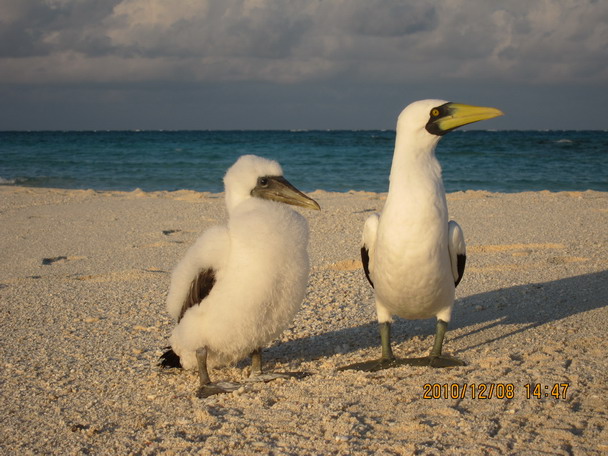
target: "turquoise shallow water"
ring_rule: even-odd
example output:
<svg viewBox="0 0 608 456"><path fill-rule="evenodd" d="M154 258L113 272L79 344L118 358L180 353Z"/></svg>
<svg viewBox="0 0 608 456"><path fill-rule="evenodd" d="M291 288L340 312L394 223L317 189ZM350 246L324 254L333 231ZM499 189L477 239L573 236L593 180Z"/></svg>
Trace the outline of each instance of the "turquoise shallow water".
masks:
<svg viewBox="0 0 608 456"><path fill-rule="evenodd" d="M387 190L395 131L129 131L69 132L0 132L0 184L66 188L90 188L98 190L130 190L140 188L146 191L187 189L218 192L223 190L222 178L227 168L241 155L251 153L279 160L286 176L293 184L305 191L320 189L335 191L361 190L383 192ZM444 137L437 148L437 155L442 165L445 184L447 192L463 190L483 190L505 192L544 190L556 191L587 190L608 191L608 131L455 131Z"/></svg>

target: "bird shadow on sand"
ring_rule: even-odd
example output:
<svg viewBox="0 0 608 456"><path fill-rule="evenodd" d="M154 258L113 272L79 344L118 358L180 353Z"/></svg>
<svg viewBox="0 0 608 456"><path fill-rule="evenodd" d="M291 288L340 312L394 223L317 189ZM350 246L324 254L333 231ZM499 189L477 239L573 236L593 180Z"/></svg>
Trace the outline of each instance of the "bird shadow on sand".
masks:
<svg viewBox="0 0 608 456"><path fill-rule="evenodd" d="M463 352L504 339L527 330L608 305L608 270L549 282L527 284L494 290L465 297L456 301L450 330L460 329L457 334L448 332L446 349L454 354ZM312 336L275 344L266 350L266 359L272 362L290 358L305 361L311 361L336 355L343 346L349 347L341 353L348 353L373 347L379 347L378 322L370 321L355 327L344 328ZM394 343L401 344L413 336L432 336L435 331L435 319L410 321L396 318L392 331ZM467 344L465 340L476 333L501 326L505 327L495 333L501 334L478 343L479 338L471 338L471 343ZM455 341L463 338L466 343L457 350L450 349L450 341Z"/></svg>

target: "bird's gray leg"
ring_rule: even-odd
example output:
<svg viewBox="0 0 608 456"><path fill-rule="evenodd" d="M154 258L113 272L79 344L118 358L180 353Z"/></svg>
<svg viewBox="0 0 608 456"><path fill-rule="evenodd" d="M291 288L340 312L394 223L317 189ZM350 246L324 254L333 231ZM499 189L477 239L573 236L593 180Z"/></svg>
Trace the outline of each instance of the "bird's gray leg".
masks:
<svg viewBox="0 0 608 456"><path fill-rule="evenodd" d="M202 347L196 350L196 355L198 367L199 381L200 385L196 395L200 398L206 398L213 395L231 392L239 388L239 384L225 382L219 383L212 383L208 372L207 363L207 358L208 352L206 347Z"/></svg>
<svg viewBox="0 0 608 456"><path fill-rule="evenodd" d="M263 373L262 364L262 347L256 349L250 354L252 362L251 365L251 371L249 376L246 381L251 382L266 382L274 380L278 378L287 378L289 375L278 373Z"/></svg>
<svg viewBox="0 0 608 456"><path fill-rule="evenodd" d="M433 348L432 348L430 356L432 357L436 357L441 355L443 342L448 325L445 321L438 319L436 326L436 331Z"/></svg>
<svg viewBox="0 0 608 456"><path fill-rule="evenodd" d="M380 324L380 330L382 349L381 359L357 363L339 368L339 370L346 370L351 369L372 372L380 370L404 365L417 366L431 366L437 368L462 366L466 364L462 361L453 357L442 355L442 347L448 323L438 319L434 344L430 356L417 358L410 358L398 359L394 357L391 347L390 322L385 322Z"/></svg>
<svg viewBox="0 0 608 456"><path fill-rule="evenodd" d="M381 348L382 348L381 357L381 362L389 363L395 360L391 345L391 329L390 322L385 322L380 324Z"/></svg>
<svg viewBox="0 0 608 456"><path fill-rule="evenodd" d="M251 361L252 359L250 377L254 377L262 375L263 372L262 367L262 349L258 348L251 353Z"/></svg>
<svg viewBox="0 0 608 456"><path fill-rule="evenodd" d="M196 355L198 367L199 379L201 388L211 383L207 367L207 347L202 347L196 350Z"/></svg>
<svg viewBox="0 0 608 456"><path fill-rule="evenodd" d="M453 367L466 365L462 360L453 357L442 355L442 347L448 323L440 319L437 320L435 339L434 340L434 344L429 357L429 366L440 368L443 367Z"/></svg>
<svg viewBox="0 0 608 456"><path fill-rule="evenodd" d="M258 348L250 354L252 360L250 376L244 381L251 382L267 382L281 378L285 379L290 378L303 378L308 374L299 372L287 373L278 373L273 372L267 373L263 373L262 362L262 348Z"/></svg>
<svg viewBox="0 0 608 456"><path fill-rule="evenodd" d="M373 372L397 366L399 361L395 357L392 351L391 342L391 329L390 322L384 322L379 324L379 329L381 341L381 355L380 359L362 362L341 367L337 370L357 370L369 372Z"/></svg>

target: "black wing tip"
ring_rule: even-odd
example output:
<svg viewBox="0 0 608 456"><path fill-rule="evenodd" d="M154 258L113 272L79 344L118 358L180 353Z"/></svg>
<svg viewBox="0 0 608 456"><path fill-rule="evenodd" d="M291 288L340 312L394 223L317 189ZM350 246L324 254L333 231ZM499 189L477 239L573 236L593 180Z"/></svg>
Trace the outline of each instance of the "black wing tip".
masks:
<svg viewBox="0 0 608 456"><path fill-rule="evenodd" d="M364 272L367 279L372 287L374 289L374 285L372 280L371 280L369 268L369 253L368 249L364 246L362 247L361 248L361 255Z"/></svg>
<svg viewBox="0 0 608 456"><path fill-rule="evenodd" d="M167 348L169 349L161 356L157 365L163 368L182 368L180 358L171 348Z"/></svg>
<svg viewBox="0 0 608 456"><path fill-rule="evenodd" d="M466 263L466 255L462 254L458 254L457 257L457 265L458 277L456 281L455 282L455 287L457 287L460 282L461 281L464 274L465 267Z"/></svg>

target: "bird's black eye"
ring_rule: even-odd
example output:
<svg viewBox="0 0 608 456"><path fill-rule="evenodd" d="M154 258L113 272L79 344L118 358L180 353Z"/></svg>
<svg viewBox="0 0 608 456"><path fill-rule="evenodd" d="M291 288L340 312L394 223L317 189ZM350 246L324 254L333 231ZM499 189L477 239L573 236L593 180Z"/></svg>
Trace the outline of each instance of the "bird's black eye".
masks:
<svg viewBox="0 0 608 456"><path fill-rule="evenodd" d="M260 177L258 180L258 185L264 187L266 187L268 184L268 179L265 177Z"/></svg>

